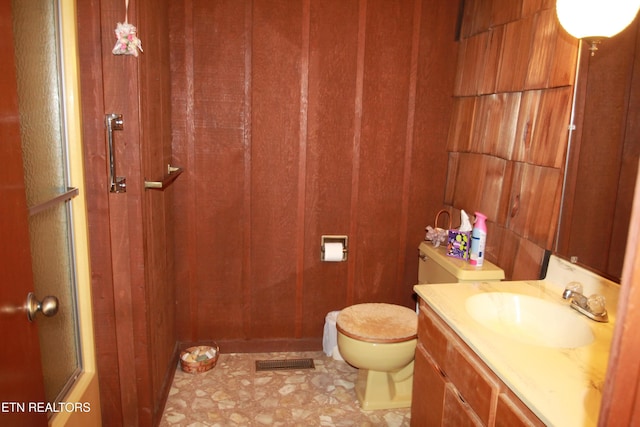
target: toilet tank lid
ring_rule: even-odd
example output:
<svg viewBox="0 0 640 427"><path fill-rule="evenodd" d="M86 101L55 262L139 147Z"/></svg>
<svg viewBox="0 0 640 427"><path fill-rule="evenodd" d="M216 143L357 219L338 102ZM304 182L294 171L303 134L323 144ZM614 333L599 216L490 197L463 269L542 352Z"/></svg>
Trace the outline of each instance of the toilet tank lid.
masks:
<svg viewBox="0 0 640 427"><path fill-rule="evenodd" d="M436 248L429 242L420 242L419 249L426 257L431 259L455 277L460 281L502 281L505 277L504 270L489 261L485 260L482 267L477 267L472 265L467 261L446 255L446 246L441 246Z"/></svg>
<svg viewBox="0 0 640 427"><path fill-rule="evenodd" d="M415 311L406 307L387 303L364 303L350 306L340 311L336 325L339 331L355 339L370 342L400 342L409 340L417 337L417 327L418 319Z"/></svg>

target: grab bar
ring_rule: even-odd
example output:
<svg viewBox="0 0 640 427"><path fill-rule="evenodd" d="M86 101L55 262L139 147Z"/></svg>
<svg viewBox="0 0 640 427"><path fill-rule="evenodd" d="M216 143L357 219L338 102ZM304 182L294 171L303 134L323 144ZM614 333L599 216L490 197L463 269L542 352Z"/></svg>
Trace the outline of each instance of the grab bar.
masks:
<svg viewBox="0 0 640 427"><path fill-rule="evenodd" d="M157 190L163 190L172 184L183 171L183 168L179 167L173 167L169 164L167 167L167 175L160 181L145 181L144 189Z"/></svg>
<svg viewBox="0 0 640 427"><path fill-rule="evenodd" d="M126 192L126 178L117 176L116 171L115 151L113 145L113 131L118 130L123 130L123 119L121 114L116 114L112 113L105 116L105 123L107 131L107 135L109 156L109 169L110 177L109 190L113 193L122 193Z"/></svg>

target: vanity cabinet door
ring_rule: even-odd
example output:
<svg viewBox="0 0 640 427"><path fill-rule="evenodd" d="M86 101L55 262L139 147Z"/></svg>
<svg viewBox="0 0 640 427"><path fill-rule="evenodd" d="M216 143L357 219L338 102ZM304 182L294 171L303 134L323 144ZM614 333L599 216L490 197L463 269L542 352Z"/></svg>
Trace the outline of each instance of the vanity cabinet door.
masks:
<svg viewBox="0 0 640 427"><path fill-rule="evenodd" d="M528 408L516 397L502 392L498 397L495 427L543 427L544 425L534 413Z"/></svg>
<svg viewBox="0 0 640 427"><path fill-rule="evenodd" d="M445 387L444 406L441 426L472 427L483 427L485 425L480 419L469 405L463 398L453 384L453 383L448 382Z"/></svg>
<svg viewBox="0 0 640 427"><path fill-rule="evenodd" d="M411 409L411 427L425 427L440 426L443 415L443 406L446 380L443 376L441 372L420 344L417 347L415 358L413 388L413 399Z"/></svg>
<svg viewBox="0 0 640 427"><path fill-rule="evenodd" d="M415 427L452 426L540 427L545 426L540 420L480 359L430 307L421 300L418 329L419 340L416 351L413 389L412 416L411 425Z"/></svg>
<svg viewBox="0 0 640 427"><path fill-rule="evenodd" d="M468 349L464 343L460 342L455 342L452 340L449 345L447 358L443 368L450 380L455 385L461 396L472 408L485 425L491 425L492 409L495 408L500 386L496 380L495 375L484 366L477 360L477 356Z"/></svg>
<svg viewBox="0 0 640 427"><path fill-rule="evenodd" d="M443 370L448 378L456 387L465 401L470 405L485 425L491 425L492 410L495 406L500 386L492 372L477 360L477 356L454 334L450 331L447 325L425 304L421 301L418 331L420 343L426 348L436 364Z"/></svg>

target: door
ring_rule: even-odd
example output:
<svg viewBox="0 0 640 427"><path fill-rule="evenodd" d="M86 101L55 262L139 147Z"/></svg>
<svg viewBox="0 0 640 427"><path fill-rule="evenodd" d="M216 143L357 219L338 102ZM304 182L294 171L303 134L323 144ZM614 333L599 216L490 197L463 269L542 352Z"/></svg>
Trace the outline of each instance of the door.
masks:
<svg viewBox="0 0 640 427"><path fill-rule="evenodd" d="M47 425L46 413L21 411L19 406L27 402L44 402L44 392L37 325L28 321L23 307L28 293L33 291L26 199L22 161L14 56L14 50L11 20L5 18L11 16L10 2L4 1L0 3L0 53L3 59L3 71L0 75L0 91L4 94L0 98L0 158L2 162L0 169L0 261L1 280L0 285L0 328L4 345L0 353L0 419L4 425Z"/></svg>
<svg viewBox="0 0 640 427"><path fill-rule="evenodd" d="M93 344L87 249L86 216L84 207L76 62L75 2L65 0L22 0L18 2L3 1L0 7L0 47L3 59L0 87L3 95L0 104L0 234L0 243L0 328L4 342L0 354L0 425L100 425L100 410ZM30 322L25 305L28 293L35 293L36 301L51 293L60 299L58 310L50 310L51 319L38 312ZM78 189L66 188L77 183Z"/></svg>

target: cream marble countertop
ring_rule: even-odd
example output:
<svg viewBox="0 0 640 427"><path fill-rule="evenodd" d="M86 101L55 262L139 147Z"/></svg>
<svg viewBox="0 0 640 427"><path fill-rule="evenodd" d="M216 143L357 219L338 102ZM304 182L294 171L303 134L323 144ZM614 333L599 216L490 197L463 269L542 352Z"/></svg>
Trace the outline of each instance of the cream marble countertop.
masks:
<svg viewBox="0 0 640 427"><path fill-rule="evenodd" d="M609 295L607 305L610 323L601 323L591 320L569 307L569 303L561 297L565 283L559 284L544 280L532 281L488 282L415 285L414 290L462 339L527 406L547 425L563 427L574 426L589 426L597 424L615 319L615 300ZM595 337L591 344L575 348L553 348L527 344L496 333L474 320L466 310L466 299L474 295L489 292L506 292L528 295L558 304L588 324Z"/></svg>

